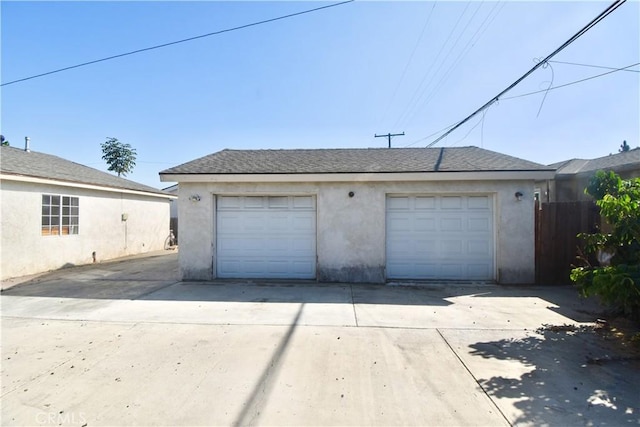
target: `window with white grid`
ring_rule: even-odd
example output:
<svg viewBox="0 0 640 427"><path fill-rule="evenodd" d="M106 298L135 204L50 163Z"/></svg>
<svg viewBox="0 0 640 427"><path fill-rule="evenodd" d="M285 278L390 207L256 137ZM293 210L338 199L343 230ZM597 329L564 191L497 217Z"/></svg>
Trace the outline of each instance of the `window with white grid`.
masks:
<svg viewBox="0 0 640 427"><path fill-rule="evenodd" d="M42 195L42 215L41 232L43 236L60 235L75 235L79 234L79 198L70 196L50 195Z"/></svg>

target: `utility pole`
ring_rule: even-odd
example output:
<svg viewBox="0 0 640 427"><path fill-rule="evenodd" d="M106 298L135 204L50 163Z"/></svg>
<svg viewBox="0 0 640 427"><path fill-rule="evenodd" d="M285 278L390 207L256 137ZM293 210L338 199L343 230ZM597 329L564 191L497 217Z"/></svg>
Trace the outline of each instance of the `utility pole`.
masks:
<svg viewBox="0 0 640 427"><path fill-rule="evenodd" d="M391 148L391 137L396 136L403 136L406 134L403 132L399 134L392 134L390 133L382 135L375 134L374 137L384 137L388 138L388 148Z"/></svg>

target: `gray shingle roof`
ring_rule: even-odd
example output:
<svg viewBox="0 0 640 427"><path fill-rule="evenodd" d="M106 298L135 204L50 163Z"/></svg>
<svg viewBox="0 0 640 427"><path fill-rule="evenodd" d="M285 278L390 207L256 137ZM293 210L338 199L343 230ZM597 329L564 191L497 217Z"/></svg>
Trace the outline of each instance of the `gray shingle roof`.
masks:
<svg viewBox="0 0 640 427"><path fill-rule="evenodd" d="M112 188L131 190L164 195L169 195L161 190L103 172L53 155L32 151L28 152L14 147L2 146L0 150L0 171L4 174L41 178L73 183L94 185Z"/></svg>
<svg viewBox="0 0 640 427"><path fill-rule="evenodd" d="M552 167L557 167L557 175L570 175L574 174L591 173L600 170L625 170L631 168L640 169L640 147L626 152L613 154L590 160L580 159L574 159L550 165Z"/></svg>
<svg viewBox="0 0 640 427"><path fill-rule="evenodd" d="M453 148L420 148L326 149L256 150L232 150L226 149L160 172L160 174L285 174L365 173L432 172L505 171L533 171L552 170L552 168L514 157L475 147L455 147Z"/></svg>

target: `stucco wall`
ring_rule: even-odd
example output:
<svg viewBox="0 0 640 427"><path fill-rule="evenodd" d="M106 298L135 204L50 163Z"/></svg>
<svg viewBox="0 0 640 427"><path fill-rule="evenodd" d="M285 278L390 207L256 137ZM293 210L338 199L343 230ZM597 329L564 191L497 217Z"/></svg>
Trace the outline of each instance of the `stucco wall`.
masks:
<svg viewBox="0 0 640 427"><path fill-rule="evenodd" d="M215 237L214 230L215 216L215 199L211 191L207 190L207 186L196 184L184 185L180 184L177 201L180 233L179 242L180 247L179 260L181 273L183 280L209 280L214 278L215 273L213 269L213 253ZM193 195L200 195L200 200L196 202L188 199ZM183 245L187 249L185 254L182 250Z"/></svg>
<svg viewBox="0 0 640 427"><path fill-rule="evenodd" d="M215 277L215 195L266 195L289 194L298 195L311 194L317 197L317 277L319 281L367 282L378 283L386 281L385 264L385 215L387 194L493 194L496 237L496 280L501 283L533 283L535 278L533 181L452 181L446 182L309 183L180 183L178 201L181 232L180 268L184 280L209 280ZM524 194L522 201L517 201L514 195L518 190ZM200 201L189 201L192 195L200 195ZM350 191L354 191L354 197L347 196Z"/></svg>
<svg viewBox="0 0 640 427"><path fill-rule="evenodd" d="M92 252L96 252L98 261L163 249L169 228L169 200L139 195L92 190L7 180L0 182L1 194L1 239L0 256L1 268L0 275L3 279L46 271L72 265L92 263ZM49 194L79 197L79 235L41 236L42 194ZM122 213L128 214L127 221L122 221Z"/></svg>

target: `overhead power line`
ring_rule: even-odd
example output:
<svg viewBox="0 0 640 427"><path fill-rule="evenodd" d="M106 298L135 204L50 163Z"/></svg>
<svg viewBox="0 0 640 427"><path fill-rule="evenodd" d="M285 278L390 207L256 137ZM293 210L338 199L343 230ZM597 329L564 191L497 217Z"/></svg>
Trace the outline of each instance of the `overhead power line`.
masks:
<svg viewBox="0 0 640 427"><path fill-rule="evenodd" d="M464 47L453 62L449 66L429 93L429 94L421 104L421 108L424 109L432 100L450 76L452 72L459 64L480 39L484 33L491 25L506 4L506 2L497 2L485 17L481 24L477 28L473 35L469 39ZM420 110L417 108L413 110L408 122L412 122ZM493 13L499 5L500 7L492 17L492 13ZM423 91L422 95L426 94Z"/></svg>
<svg viewBox="0 0 640 427"><path fill-rule="evenodd" d="M401 84L404 80L407 71L412 61L416 51L422 39L426 29L429 23L434 10L437 3L435 1L432 6L418 38L410 55L409 59L406 64L399 80L394 90L390 100L387 104L383 117L381 121L382 122L386 121L387 114L391 105L395 99L396 95Z"/></svg>
<svg viewBox="0 0 640 427"><path fill-rule="evenodd" d="M585 78L557 86L532 92L501 98L500 101L510 100L533 95L548 91L562 88L584 82L620 71L636 71L628 69L640 65L640 63L635 63L624 67L618 68L614 68L610 71ZM414 145L451 128L458 123L454 123L431 134L421 138L405 146L406 147ZM598 67L601 68L611 68L609 67ZM548 61L551 62L558 62L556 61ZM488 111L486 108L484 112Z"/></svg>
<svg viewBox="0 0 640 427"><path fill-rule="evenodd" d="M456 125L456 123L452 123L452 124L441 129L431 134L414 141L408 145L404 146L405 148L414 145L440 133L447 130L447 129L451 128Z"/></svg>
<svg viewBox="0 0 640 427"><path fill-rule="evenodd" d="M441 46L434 60L430 64L413 94L409 102L392 127L397 127L405 117L415 106L418 100L419 93L422 93L424 83L431 72L434 66L439 59L445 47L455 32L460 22L467 10L471 2L467 2L466 6L458 18L451 31L444 42Z"/></svg>
<svg viewBox="0 0 640 427"><path fill-rule="evenodd" d="M577 63L572 62L554 61L547 61L550 63L555 63L559 64L572 65L585 67L596 68L613 70L618 71L625 71L629 72L640 73L640 70L635 70L625 69L630 67L619 68L611 67L596 65Z"/></svg>
<svg viewBox="0 0 640 427"><path fill-rule="evenodd" d="M610 71L575 81L560 85L541 90L518 95L503 98L500 100L507 100L519 98L553 90L565 87L583 82L590 80L610 74L620 71L630 71L629 68L634 67L640 65L640 63L635 63L625 67L614 69Z"/></svg>
<svg viewBox="0 0 640 427"><path fill-rule="evenodd" d="M447 136L469 120L500 99L500 97L512 89L527 77L539 68L546 64L550 59L563 50L619 7L627 1L625 0L616 0L595 18L549 55L539 62L522 76L486 103L471 114L459 122L453 127L429 144L428 143L427 148L432 146Z"/></svg>
<svg viewBox="0 0 640 427"><path fill-rule="evenodd" d="M315 12L353 2L354 0L347 0L342 2L306 10L277 17L238 26L183 39L136 50L103 58L82 63L31 76L15 80L0 84L0 86L5 86L69 70L85 66L140 53L170 46L195 40L256 26Z"/></svg>
<svg viewBox="0 0 640 427"><path fill-rule="evenodd" d="M431 76L428 83L420 93L415 104L414 113L406 118L405 122L408 123L413 119L413 115L421 108L427 103L422 101L425 97L429 99L431 94L433 94L435 90L435 86L437 86L440 80L433 87L432 84L446 63L450 56L454 51L463 35L464 35L484 3L480 3L471 16L466 22L457 37L440 63L438 67ZM430 87L431 89L427 94L427 91Z"/></svg>

